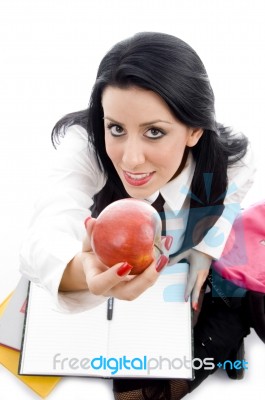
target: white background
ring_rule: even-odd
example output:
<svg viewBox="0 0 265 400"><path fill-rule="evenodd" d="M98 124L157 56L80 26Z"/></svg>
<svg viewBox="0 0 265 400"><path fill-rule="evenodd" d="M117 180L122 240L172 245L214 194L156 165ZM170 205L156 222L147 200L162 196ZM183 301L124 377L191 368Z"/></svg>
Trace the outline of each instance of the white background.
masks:
<svg viewBox="0 0 265 400"><path fill-rule="evenodd" d="M0 142L0 236L1 252L0 275L0 300L2 301L15 286L19 279L18 260L20 241L27 226L34 202L46 173L50 158L55 152L50 142L50 133L53 126L60 117L69 112L86 108L98 65L103 56L113 44L139 31L159 31L173 34L188 42L198 53L206 66L216 97L216 107L218 120L232 126L248 135L252 143L258 169L255 183L244 202L244 206L265 198L263 171L265 167L264 147L265 79L265 30L263 0L162 0L123 0L0 0L0 111L1 115ZM219 373L211 377L188 398L218 399L229 398L249 399L256 392L255 399L263 398L265 363L264 345L253 333L246 341L246 358L249 363L249 368L243 381L230 381L225 374ZM48 398L52 400L86 399L103 400L112 399L110 383L98 380L68 378L63 380ZM22 398L26 400L38 398L35 394L0 366L0 396L4 399Z"/></svg>

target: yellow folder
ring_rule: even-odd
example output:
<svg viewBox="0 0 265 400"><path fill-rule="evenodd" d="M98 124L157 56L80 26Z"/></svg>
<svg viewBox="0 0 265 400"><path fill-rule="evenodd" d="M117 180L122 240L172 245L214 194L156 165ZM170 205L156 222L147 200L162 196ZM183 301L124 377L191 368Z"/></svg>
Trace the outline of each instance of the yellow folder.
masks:
<svg viewBox="0 0 265 400"><path fill-rule="evenodd" d="M60 380L62 379L58 377L36 376L22 376L18 375L18 368L19 362L20 352L16 350L0 345L0 363L11 372L20 380L28 386L34 391L41 397L44 398L49 395L49 394ZM4 301L0 306L0 316L2 315L12 295L12 292Z"/></svg>

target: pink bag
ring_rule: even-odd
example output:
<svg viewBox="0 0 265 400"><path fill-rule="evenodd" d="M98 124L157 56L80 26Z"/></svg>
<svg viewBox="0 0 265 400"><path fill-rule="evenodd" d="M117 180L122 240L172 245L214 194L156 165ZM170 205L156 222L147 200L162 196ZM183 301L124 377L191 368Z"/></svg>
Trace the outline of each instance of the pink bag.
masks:
<svg viewBox="0 0 265 400"><path fill-rule="evenodd" d="M265 200L251 206L240 214L235 221L221 257L219 260L213 262L213 267L222 277L247 290L258 292L265 293Z"/></svg>

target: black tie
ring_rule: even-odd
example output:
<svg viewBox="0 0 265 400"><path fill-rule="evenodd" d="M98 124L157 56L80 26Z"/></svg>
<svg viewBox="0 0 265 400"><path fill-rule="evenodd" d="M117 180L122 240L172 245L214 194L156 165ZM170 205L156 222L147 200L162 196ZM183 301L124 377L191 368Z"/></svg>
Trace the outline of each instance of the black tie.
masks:
<svg viewBox="0 0 265 400"><path fill-rule="evenodd" d="M165 218L164 205L165 201L160 192L159 195L156 200L152 203L152 205L156 210L159 214L162 222L162 235L165 235L166 233L166 223Z"/></svg>

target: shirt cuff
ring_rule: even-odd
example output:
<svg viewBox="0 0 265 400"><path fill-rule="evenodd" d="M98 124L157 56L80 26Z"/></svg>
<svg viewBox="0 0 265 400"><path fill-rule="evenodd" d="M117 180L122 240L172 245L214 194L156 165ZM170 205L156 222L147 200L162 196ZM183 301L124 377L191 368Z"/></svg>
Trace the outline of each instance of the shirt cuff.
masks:
<svg viewBox="0 0 265 400"><path fill-rule="evenodd" d="M106 297L92 294L88 290L84 290L67 292L60 292L59 288L64 271L67 265L73 258L77 254L82 250L82 242L73 238L69 238L67 234L59 234L59 236L53 235L53 241L49 240L49 235L46 231L44 236L41 240L37 241L39 245L35 250L35 255L31 247L27 249L24 245L24 254L20 258L21 263L20 268L21 273L37 285L42 288L52 296L55 309L60 312L67 312L76 313L85 311L102 303L106 300ZM31 253L30 258L28 253Z"/></svg>

